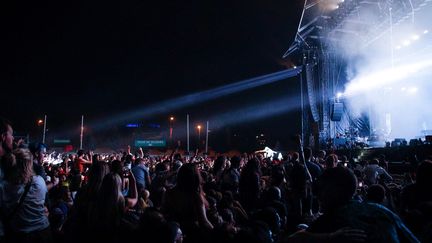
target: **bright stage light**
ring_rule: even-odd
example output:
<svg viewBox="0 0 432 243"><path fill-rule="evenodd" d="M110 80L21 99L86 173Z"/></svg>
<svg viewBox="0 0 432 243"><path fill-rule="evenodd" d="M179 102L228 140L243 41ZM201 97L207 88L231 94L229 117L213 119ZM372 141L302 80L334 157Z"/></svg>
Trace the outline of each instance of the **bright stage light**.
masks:
<svg viewBox="0 0 432 243"><path fill-rule="evenodd" d="M411 87L408 89L408 93L411 94L415 94L418 90L418 88L416 87Z"/></svg>
<svg viewBox="0 0 432 243"><path fill-rule="evenodd" d="M419 36L418 35L414 35L410 38L413 40L418 40L419 38Z"/></svg>
<svg viewBox="0 0 432 243"><path fill-rule="evenodd" d="M409 77L413 74L424 70L432 66L432 59L412 64L408 64L382 70L365 76L361 76L349 82L343 95L345 96L349 96L370 91L390 84L398 81L403 80Z"/></svg>
<svg viewBox="0 0 432 243"><path fill-rule="evenodd" d="M404 40L406 41L403 41L403 45L406 46L408 46L412 43L408 40Z"/></svg>
<svg viewBox="0 0 432 243"><path fill-rule="evenodd" d="M423 34L427 34L429 31L428 30L424 30Z"/></svg>
<svg viewBox="0 0 432 243"><path fill-rule="evenodd" d="M336 96L338 99L342 97L343 93L342 92L338 92Z"/></svg>

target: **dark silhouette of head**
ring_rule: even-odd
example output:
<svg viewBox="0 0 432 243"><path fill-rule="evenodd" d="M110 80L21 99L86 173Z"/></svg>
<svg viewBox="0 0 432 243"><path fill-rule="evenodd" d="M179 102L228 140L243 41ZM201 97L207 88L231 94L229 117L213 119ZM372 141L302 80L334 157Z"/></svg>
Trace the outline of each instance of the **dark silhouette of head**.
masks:
<svg viewBox="0 0 432 243"><path fill-rule="evenodd" d="M268 196L268 199L273 201L274 200L281 200L281 191L278 186L273 186L269 188L267 192Z"/></svg>
<svg viewBox="0 0 432 243"><path fill-rule="evenodd" d="M84 153L84 150L81 149L77 151L77 156L79 157L83 155L84 155L85 151Z"/></svg>
<svg viewBox="0 0 432 243"><path fill-rule="evenodd" d="M254 158L252 158L252 159L248 161L243 169L244 172L247 173L260 172L260 163L258 159Z"/></svg>
<svg viewBox="0 0 432 243"><path fill-rule="evenodd" d="M241 159L241 158L237 156L233 156L230 160L231 164L231 167L234 168L238 168L240 167Z"/></svg>
<svg viewBox="0 0 432 243"><path fill-rule="evenodd" d="M375 165L379 165L379 160L377 159L373 159L368 163L372 165L374 164Z"/></svg>
<svg viewBox="0 0 432 243"><path fill-rule="evenodd" d="M336 167L338 162L338 158L337 155L334 154L330 154L325 161L326 168L329 169L327 168L332 168Z"/></svg>
<svg viewBox="0 0 432 243"><path fill-rule="evenodd" d="M326 155L326 154L325 150L320 150L318 153L318 157L322 159L324 159Z"/></svg>
<svg viewBox="0 0 432 243"><path fill-rule="evenodd" d="M113 162L112 160L111 167L111 172L118 174L120 176L122 176L123 172L123 169L124 165L122 161L118 160L114 160Z"/></svg>
<svg viewBox="0 0 432 243"><path fill-rule="evenodd" d="M177 183L176 188L177 188L182 191L188 193L192 193L199 192L201 191L201 187L202 179L197 167L193 164L192 163L188 163L181 166L178 173L177 179Z"/></svg>
<svg viewBox="0 0 432 243"><path fill-rule="evenodd" d="M385 198L385 190L383 186L378 184L374 184L369 187L367 191L367 200L370 202L382 204Z"/></svg>
<svg viewBox="0 0 432 243"><path fill-rule="evenodd" d="M299 153L298 152L294 152L293 154L292 152L292 157L291 158L292 162L295 162L299 160Z"/></svg>
<svg viewBox="0 0 432 243"><path fill-rule="evenodd" d="M318 197L324 212L333 210L348 203L352 198L356 190L357 186L357 180L354 174L349 170L343 167L337 167L331 168L325 170L319 179L318 186Z"/></svg>
<svg viewBox="0 0 432 243"><path fill-rule="evenodd" d="M225 165L225 158L224 156L220 156L215 160L213 168L213 172L216 173L224 169Z"/></svg>
<svg viewBox="0 0 432 243"><path fill-rule="evenodd" d="M95 196L99 190L102 184L102 182L105 176L110 172L108 166L105 162L101 161L97 161L93 162L90 168L88 176L88 184L87 189L89 194L95 194L93 195L88 195L91 196Z"/></svg>

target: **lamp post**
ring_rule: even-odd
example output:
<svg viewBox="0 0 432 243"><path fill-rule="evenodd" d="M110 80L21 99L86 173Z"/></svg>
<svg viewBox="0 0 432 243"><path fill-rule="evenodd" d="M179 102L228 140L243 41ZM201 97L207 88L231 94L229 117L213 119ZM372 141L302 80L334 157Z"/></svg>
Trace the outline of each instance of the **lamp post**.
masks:
<svg viewBox="0 0 432 243"><path fill-rule="evenodd" d="M201 125L197 125L198 133L198 139L199 145L197 146L200 146L201 140L200 139L201 129Z"/></svg>
<svg viewBox="0 0 432 243"><path fill-rule="evenodd" d="M175 119L173 116L170 116L169 119L169 137L171 145L172 147L173 145L173 123Z"/></svg>
<svg viewBox="0 0 432 243"><path fill-rule="evenodd" d="M187 132L187 152L188 156L187 154L187 159L189 159L189 154L190 146L189 141L190 143L189 138L189 132L190 134L189 129L189 114L187 114L187 124L186 128Z"/></svg>
<svg viewBox="0 0 432 243"><path fill-rule="evenodd" d="M169 119L169 137L172 142L173 136L173 123L175 119L172 115Z"/></svg>
<svg viewBox="0 0 432 243"><path fill-rule="evenodd" d="M205 149L205 153L208 154L208 140L209 126L209 121L207 121L206 126L206 138Z"/></svg>
<svg viewBox="0 0 432 243"><path fill-rule="evenodd" d="M46 127L47 117L48 116L44 115L44 119L43 120L41 119L38 120L37 123L38 126L43 126L43 130L42 143L45 143L46 131Z"/></svg>
<svg viewBox="0 0 432 243"><path fill-rule="evenodd" d="M80 135L80 150L83 149L83 140L84 124L84 117L82 114L81 120Z"/></svg>

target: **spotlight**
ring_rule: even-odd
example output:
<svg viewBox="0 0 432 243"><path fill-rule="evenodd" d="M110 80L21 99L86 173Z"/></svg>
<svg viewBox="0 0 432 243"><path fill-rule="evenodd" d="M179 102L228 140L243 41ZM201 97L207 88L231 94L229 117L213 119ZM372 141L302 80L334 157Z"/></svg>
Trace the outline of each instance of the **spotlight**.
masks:
<svg viewBox="0 0 432 243"><path fill-rule="evenodd" d="M336 96L338 99L342 97L343 93L342 95L342 92L338 92Z"/></svg>
<svg viewBox="0 0 432 243"><path fill-rule="evenodd" d="M428 30L424 30L423 34L426 34L430 32Z"/></svg>
<svg viewBox="0 0 432 243"><path fill-rule="evenodd" d="M414 35L410 38L413 40L418 40L419 38L419 36L418 35Z"/></svg>
<svg viewBox="0 0 432 243"><path fill-rule="evenodd" d="M101 130L118 123L129 120L137 119L139 117L148 116L152 116L166 112L166 110L173 110L189 106L193 104L195 105L199 102L209 101L232 94L258 87L286 79L286 78L293 77L300 73L303 69L300 65L295 69L289 69L261 76L222 86L216 88L194 93L177 98L167 100L144 107L138 110L131 110L111 118L112 119L96 121L93 128Z"/></svg>
<svg viewBox="0 0 432 243"><path fill-rule="evenodd" d="M417 73L431 67L432 65L432 60L426 60L411 64L406 64L396 67L381 70L377 72L357 77L349 82L345 89L344 96L350 96L357 93L366 91L388 85L407 78L414 73Z"/></svg>
<svg viewBox="0 0 432 243"><path fill-rule="evenodd" d="M405 40L403 43L404 46L408 46L412 43L408 40Z"/></svg>
<svg viewBox="0 0 432 243"><path fill-rule="evenodd" d="M411 87L408 89L408 93L413 94L415 94L418 90L418 88L416 87Z"/></svg>

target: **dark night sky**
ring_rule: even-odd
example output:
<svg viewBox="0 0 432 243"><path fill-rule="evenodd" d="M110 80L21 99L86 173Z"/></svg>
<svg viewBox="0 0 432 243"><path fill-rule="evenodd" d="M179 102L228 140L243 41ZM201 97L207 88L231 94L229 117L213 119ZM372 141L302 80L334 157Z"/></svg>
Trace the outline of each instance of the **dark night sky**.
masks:
<svg viewBox="0 0 432 243"><path fill-rule="evenodd" d="M105 117L160 101L285 69L280 58L293 39L298 24L302 4L300 0L252 1L220 1L64 1L28 2L14 1L14 5L2 9L5 27L2 31L4 62L2 76L2 104L1 115L12 119L17 130L25 130L35 125L35 121L45 113L50 117L51 124L65 124L83 114L89 119ZM218 109L211 112L216 113L229 106L238 98L228 98L204 105ZM272 94L271 90L290 89L289 85L270 87L268 96L284 94L278 93ZM247 98L255 95L247 92L242 95L242 103L247 105ZM260 90L258 100L268 100ZM198 106L190 109L203 109ZM182 111L173 111L176 115Z"/></svg>

